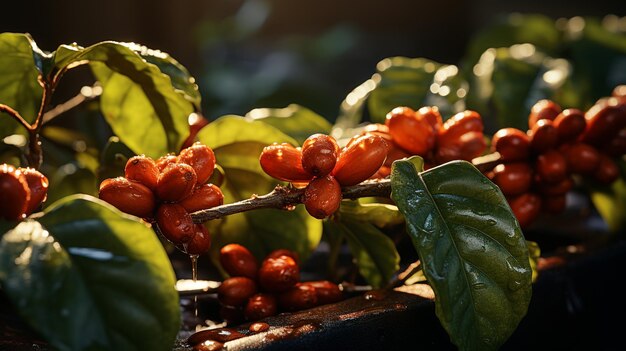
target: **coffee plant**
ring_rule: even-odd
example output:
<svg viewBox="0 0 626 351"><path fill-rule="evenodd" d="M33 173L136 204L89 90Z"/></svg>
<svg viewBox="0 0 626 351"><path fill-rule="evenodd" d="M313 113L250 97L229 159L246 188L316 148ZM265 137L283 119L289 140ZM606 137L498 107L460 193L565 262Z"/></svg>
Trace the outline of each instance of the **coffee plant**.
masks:
<svg viewBox="0 0 626 351"><path fill-rule="evenodd" d="M625 59L624 33L612 33L591 19L581 37L567 36L569 26L546 25L546 19L529 16L509 24L510 33L540 24L556 37L553 43L529 36L521 43L486 30L472 42L467 56L459 67L420 58L393 57L382 60L373 76L345 97L335 123L302 106L254 109L244 116L203 117L199 88L186 68L166 53L135 44L107 41L88 46L62 45L52 52L41 50L28 34L0 33L0 163L0 283L21 318L54 347L63 350L110 349L170 350L181 327L181 314L170 255L174 249L196 260L203 255L224 275L217 295L225 322L256 321L279 312L300 310L343 299L336 270L341 246L350 249L360 279L374 289L389 289L404 264L394 241L397 233L408 235L420 262L416 265L433 291L436 314L454 344L463 350L497 350L516 329L530 302L538 242L527 242L521 229L532 227L541 212L558 213L566 207L566 194L576 188L587 192L613 232L623 226L625 130L626 126L626 76L614 76L610 87L603 87L596 76L585 76L587 61L576 49L586 45L604 53L604 61ZM82 69L92 74L94 84L82 89L79 99L53 106L55 90L68 72ZM329 244L329 280L300 281L300 266L324 241ZM607 41L598 41L595 34L606 30ZM188 338L191 345L203 338L198 335Z"/></svg>

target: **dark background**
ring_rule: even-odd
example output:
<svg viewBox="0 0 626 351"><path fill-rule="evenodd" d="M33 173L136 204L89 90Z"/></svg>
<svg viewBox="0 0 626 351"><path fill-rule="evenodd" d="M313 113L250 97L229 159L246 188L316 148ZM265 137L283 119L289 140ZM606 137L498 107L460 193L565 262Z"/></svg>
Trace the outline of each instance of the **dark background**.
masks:
<svg viewBox="0 0 626 351"><path fill-rule="evenodd" d="M514 12L542 14L554 19L584 16L626 15L626 1L597 0L593 1L458 1L450 0L428 1L402 0L371 1L287 0L192 0L166 1L142 0L110 0L106 1L30 1L12 2L10 11L4 10L0 27L3 32L29 32L43 50L53 51L60 44L76 43L87 46L103 40L132 41L169 53L187 68L198 81L203 97L204 113L211 119L227 113L243 114L255 107L283 107L290 103L302 104L333 120L339 105L348 92L373 74L377 61L392 56L425 57L442 63L458 63L463 56L468 40L476 33L502 15Z"/></svg>

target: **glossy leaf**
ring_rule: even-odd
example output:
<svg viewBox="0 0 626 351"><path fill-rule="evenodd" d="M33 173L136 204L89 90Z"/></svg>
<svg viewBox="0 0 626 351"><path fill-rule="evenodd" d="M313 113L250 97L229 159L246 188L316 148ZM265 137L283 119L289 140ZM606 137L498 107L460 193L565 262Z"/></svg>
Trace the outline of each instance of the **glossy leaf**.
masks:
<svg viewBox="0 0 626 351"><path fill-rule="evenodd" d="M406 218L408 232L419 255L426 276L436 295L436 314L452 340L461 350L495 350L505 342L515 329L527 310L531 295L531 273L528 250L520 228L500 190L473 166L466 161L455 161L421 172L421 158L416 168L412 158L405 161L395 161L391 169L392 198Z"/></svg>
<svg viewBox="0 0 626 351"><path fill-rule="evenodd" d="M37 80L39 74L34 58L38 49L32 46L33 42L29 35L16 33L0 33L0 102L16 110L27 122L31 123L35 120L41 101L42 89ZM25 134L25 130L12 118L5 113L0 113L0 139L15 133Z"/></svg>
<svg viewBox="0 0 626 351"><path fill-rule="evenodd" d="M358 266L359 272L368 283L375 288L379 288L387 284L399 268L399 264L400 258L393 241L372 224L351 219L341 217L339 221L325 221L324 224L325 231L330 232L332 236L345 238L351 253L355 261Z"/></svg>
<svg viewBox="0 0 626 351"><path fill-rule="evenodd" d="M52 205L37 222L30 221L20 224L19 230L11 232L3 238L1 249L3 282L16 306L26 320L59 350L82 350L105 349L127 350L134 349L171 350L180 325L180 313L174 273L165 251L151 229L137 219L122 213L98 199L81 195L66 198Z"/></svg>
<svg viewBox="0 0 626 351"><path fill-rule="evenodd" d="M404 223L404 218L402 214L395 205L378 203L362 203L359 201L343 201L340 208L340 215L355 221L362 221L370 223L380 228L396 225Z"/></svg>
<svg viewBox="0 0 626 351"><path fill-rule="evenodd" d="M259 108L252 110L246 114L246 117L261 121L274 127L293 138L301 145L310 135L317 133L329 134L332 126L328 120L309 109L298 105L293 104L283 108Z"/></svg>
<svg viewBox="0 0 626 351"><path fill-rule="evenodd" d="M224 145L232 144L238 142L258 142L267 145L275 142L280 143L289 143L295 146L298 145L297 141L293 138L282 132L278 129L266 123L249 118L233 115L228 115L219 118L206 126L200 130L197 136L199 141L214 149Z"/></svg>

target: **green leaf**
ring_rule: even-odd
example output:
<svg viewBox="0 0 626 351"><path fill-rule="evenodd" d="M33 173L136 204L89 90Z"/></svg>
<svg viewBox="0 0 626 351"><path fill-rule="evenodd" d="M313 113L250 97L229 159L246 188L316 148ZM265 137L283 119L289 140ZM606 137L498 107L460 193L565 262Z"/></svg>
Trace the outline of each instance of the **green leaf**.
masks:
<svg viewBox="0 0 626 351"><path fill-rule="evenodd" d="M538 261L541 256L541 250L537 242L527 240L527 245L529 252L530 268L531 266L532 272L532 282L534 283L538 277L539 273L537 269L537 267Z"/></svg>
<svg viewBox="0 0 626 351"><path fill-rule="evenodd" d="M396 225L404 223L404 217L395 205L378 203L362 203L358 201L342 201L340 209L340 216L351 219L351 220L367 222L372 224L380 228Z"/></svg>
<svg viewBox="0 0 626 351"><path fill-rule="evenodd" d="M223 116L212 122L200 130L197 136L199 141L214 149L224 145L232 144L238 142L258 142L267 145L275 142L280 143L288 143L297 146L298 144L295 139L282 132L278 129L266 123L249 118L233 115Z"/></svg>
<svg viewBox="0 0 626 351"><path fill-rule="evenodd" d="M395 161L391 169L392 198L406 218L408 232L419 255L426 276L436 295L436 314L454 343L462 350L495 350L503 344L515 329L527 310L531 295L531 272L527 246L518 223L500 190L472 165L464 161L454 161L420 173L411 161Z"/></svg>
<svg viewBox="0 0 626 351"><path fill-rule="evenodd" d="M324 221L324 230L330 232L333 237L341 236L345 238L352 255L358 266L359 272L372 287L377 288L384 286L398 270L400 258L393 241L373 225L369 223L341 217L339 221Z"/></svg>
<svg viewBox="0 0 626 351"><path fill-rule="evenodd" d="M126 215L98 199L81 195L66 198L52 205L37 222L31 221L24 222L3 237L0 249L1 275L3 286L24 318L59 350L170 350L180 327L180 313L174 273L169 260L162 246L151 229L134 217Z"/></svg>
<svg viewBox="0 0 626 351"><path fill-rule="evenodd" d="M34 58L38 49L32 46L33 42L29 35L16 33L0 33L0 102L16 110L27 122L32 123L36 118L42 95L42 89L37 80L39 74ZM24 134L25 132L15 120L4 113L0 113L0 139L17 132Z"/></svg>
<svg viewBox="0 0 626 351"><path fill-rule="evenodd" d="M193 104L187 98L183 90L177 89L170 76L161 71L158 66L148 62L126 44L114 42L101 42L88 47L61 45L55 53L55 69L60 72L79 64L89 63L94 74L103 86L103 93L100 99L100 107L107 121L116 135L137 154L143 154L156 158L168 152L177 152L188 134L188 116L194 109Z"/></svg>
<svg viewBox="0 0 626 351"><path fill-rule="evenodd" d="M98 192L98 181L95 174L92 171L76 162L71 162L55 168L53 172L48 175L49 181L49 187L47 199L43 206L49 205L61 199L74 194L83 194L97 196Z"/></svg>
<svg viewBox="0 0 626 351"><path fill-rule="evenodd" d="M329 134L332 126L329 121L309 109L295 104L292 104L284 108L259 108L252 110L246 114L246 117L261 121L275 127L286 134L297 140L298 144L302 144L310 135L318 133Z"/></svg>

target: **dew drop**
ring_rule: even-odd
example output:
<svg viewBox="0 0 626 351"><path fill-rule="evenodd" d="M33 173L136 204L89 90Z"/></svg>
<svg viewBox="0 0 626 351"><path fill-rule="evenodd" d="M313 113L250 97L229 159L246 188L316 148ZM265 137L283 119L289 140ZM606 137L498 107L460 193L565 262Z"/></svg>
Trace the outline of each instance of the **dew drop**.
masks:
<svg viewBox="0 0 626 351"><path fill-rule="evenodd" d="M510 282L509 280L508 286L509 290L514 291L516 291L520 289L523 285L523 284L521 281L517 280L511 280Z"/></svg>
<svg viewBox="0 0 626 351"><path fill-rule="evenodd" d="M495 226L497 223L497 221L493 219L489 219L486 221L489 226Z"/></svg>
<svg viewBox="0 0 626 351"><path fill-rule="evenodd" d="M476 290L486 289L486 285L487 284L483 283L477 282L479 283L475 283L471 286Z"/></svg>

